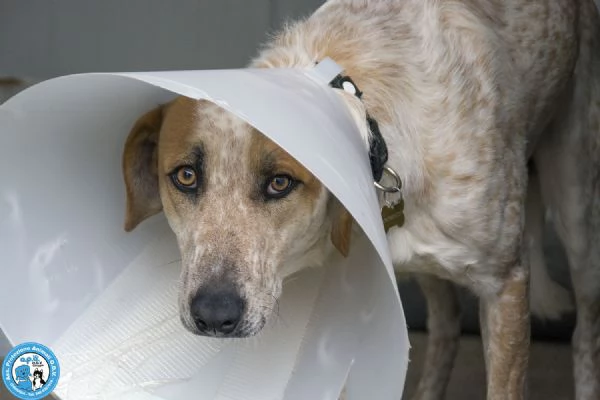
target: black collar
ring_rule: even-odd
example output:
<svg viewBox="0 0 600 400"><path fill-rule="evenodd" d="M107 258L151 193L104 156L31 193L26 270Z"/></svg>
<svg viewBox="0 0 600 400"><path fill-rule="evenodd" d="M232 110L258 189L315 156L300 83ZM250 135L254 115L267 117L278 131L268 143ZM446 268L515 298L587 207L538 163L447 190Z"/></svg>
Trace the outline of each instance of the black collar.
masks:
<svg viewBox="0 0 600 400"><path fill-rule="evenodd" d="M383 176L384 167L388 160L388 153L387 146L379 128L377 121L370 116L367 111L366 118L371 134L369 154L371 168L375 182L379 182ZM362 99L362 93L358 88L351 78L340 74L335 77L330 83L329 85L334 88L341 89L349 93L354 94L357 98Z"/></svg>

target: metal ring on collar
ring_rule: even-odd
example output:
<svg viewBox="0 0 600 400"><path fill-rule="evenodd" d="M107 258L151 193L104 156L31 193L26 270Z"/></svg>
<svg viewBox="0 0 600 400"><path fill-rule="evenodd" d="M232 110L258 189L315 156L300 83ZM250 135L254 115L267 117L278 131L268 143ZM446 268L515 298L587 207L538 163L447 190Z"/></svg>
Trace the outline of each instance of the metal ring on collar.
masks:
<svg viewBox="0 0 600 400"><path fill-rule="evenodd" d="M402 183L400 178L394 170L387 166L385 166L383 170L384 176L386 173L390 176L395 180L395 186L384 186L377 182L374 182L375 187L379 190L385 193L395 193L401 191Z"/></svg>

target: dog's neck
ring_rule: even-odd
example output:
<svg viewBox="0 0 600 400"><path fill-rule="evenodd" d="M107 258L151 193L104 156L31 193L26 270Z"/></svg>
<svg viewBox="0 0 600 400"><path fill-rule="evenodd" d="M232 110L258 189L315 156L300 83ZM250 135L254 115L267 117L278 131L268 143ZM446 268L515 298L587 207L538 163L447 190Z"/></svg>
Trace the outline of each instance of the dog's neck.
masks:
<svg viewBox="0 0 600 400"><path fill-rule="evenodd" d="M290 68L309 69L328 56L344 69L344 74L350 77L365 95L360 100L351 95L340 90L343 99L360 126L367 151L369 142L368 125L365 121L367 113L377 121L382 134L390 149L388 164L399 174L403 184L403 194L408 203L418 198L422 198L427 189L428 170L425 166L424 153L425 146L422 140L422 132L417 131L416 126L423 126L420 115L426 107L408 99L414 90L410 82L422 80L421 76L411 78L412 73L421 73L419 69L409 65L404 69L402 62L410 63L410 57L402 57L398 54L382 54L379 46L373 45L384 38L369 36L371 21L360 19L352 20L352 15L336 22L337 26L331 27L333 18L329 9L323 9L307 20L285 28L249 65L256 68ZM337 31L354 30L357 35L337 35ZM406 103L406 107L397 107L398 102ZM390 73L392 66L398 72Z"/></svg>

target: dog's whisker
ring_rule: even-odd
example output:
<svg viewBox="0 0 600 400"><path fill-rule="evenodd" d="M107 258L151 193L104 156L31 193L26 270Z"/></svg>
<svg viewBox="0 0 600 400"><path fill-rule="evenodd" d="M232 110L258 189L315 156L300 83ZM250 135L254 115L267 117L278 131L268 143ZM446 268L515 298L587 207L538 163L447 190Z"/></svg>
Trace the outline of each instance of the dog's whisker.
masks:
<svg viewBox="0 0 600 400"><path fill-rule="evenodd" d="M276 305L276 315L279 316L280 312L279 314L280 308L280 304L279 300L276 296L271 293L270 292L270 296L273 297L274 300Z"/></svg>

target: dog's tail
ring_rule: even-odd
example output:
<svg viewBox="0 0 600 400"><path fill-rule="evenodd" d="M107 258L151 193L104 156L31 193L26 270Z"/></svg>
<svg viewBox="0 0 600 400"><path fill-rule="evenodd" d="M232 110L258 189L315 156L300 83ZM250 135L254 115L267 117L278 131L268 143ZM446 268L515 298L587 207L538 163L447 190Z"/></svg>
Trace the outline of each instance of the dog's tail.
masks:
<svg viewBox="0 0 600 400"><path fill-rule="evenodd" d="M569 292L550 278L547 269L543 246L544 229L546 225L545 207L542 200L538 177L533 168L530 168L530 173L527 198L525 239L528 249L530 268L530 307L532 314L545 319L558 319L564 314L574 310L573 301Z"/></svg>

